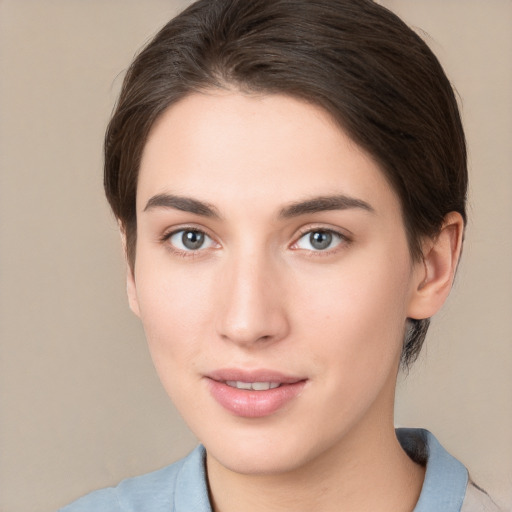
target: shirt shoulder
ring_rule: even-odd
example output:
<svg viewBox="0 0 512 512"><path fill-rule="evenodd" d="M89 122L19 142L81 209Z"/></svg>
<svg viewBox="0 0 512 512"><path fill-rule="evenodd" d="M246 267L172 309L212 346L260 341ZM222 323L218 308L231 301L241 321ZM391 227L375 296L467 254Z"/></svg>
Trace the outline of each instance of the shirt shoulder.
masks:
<svg viewBox="0 0 512 512"><path fill-rule="evenodd" d="M93 511L110 512L168 512L174 510L174 498L177 479L181 469L188 459L194 456L196 450L187 457L175 463L156 471L121 481L117 486L94 491L88 494L59 510L59 512L89 512Z"/></svg>
<svg viewBox="0 0 512 512"><path fill-rule="evenodd" d="M482 489L473 482L469 480L464 501L462 505L461 512L501 512L501 510L494 502L484 489Z"/></svg>
<svg viewBox="0 0 512 512"><path fill-rule="evenodd" d="M122 510L119 505L115 488L108 488L95 491L90 493L62 508L57 512L88 512L92 510L101 510L107 512L117 512Z"/></svg>

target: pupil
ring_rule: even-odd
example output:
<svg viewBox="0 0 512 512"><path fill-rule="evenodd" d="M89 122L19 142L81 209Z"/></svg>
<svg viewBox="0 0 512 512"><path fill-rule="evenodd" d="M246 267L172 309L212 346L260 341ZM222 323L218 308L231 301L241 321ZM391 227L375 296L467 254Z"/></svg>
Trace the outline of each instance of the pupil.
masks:
<svg viewBox="0 0 512 512"><path fill-rule="evenodd" d="M193 250L197 250L203 245L204 241L204 234L196 231L185 231L182 236L182 242L184 246L188 249Z"/></svg>
<svg viewBox="0 0 512 512"><path fill-rule="evenodd" d="M310 238L310 243L314 248L319 250L323 250L329 247L332 241L332 234L327 232L323 232L319 231L320 232L315 232L311 233Z"/></svg>

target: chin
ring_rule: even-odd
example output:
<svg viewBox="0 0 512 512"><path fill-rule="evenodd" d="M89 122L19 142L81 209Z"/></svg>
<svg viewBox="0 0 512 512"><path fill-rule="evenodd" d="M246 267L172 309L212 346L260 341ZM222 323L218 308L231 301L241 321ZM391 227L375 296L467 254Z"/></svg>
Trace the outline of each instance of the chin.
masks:
<svg viewBox="0 0 512 512"><path fill-rule="evenodd" d="M302 466L307 462L307 457L302 458L298 448L290 450L286 449L282 449L277 452L272 448L253 450L233 446L233 447L223 450L218 456L215 452L207 449L208 456L212 457L225 468L232 472L243 475L271 475L284 474L296 470Z"/></svg>
<svg viewBox="0 0 512 512"><path fill-rule="evenodd" d="M231 432L225 436L215 436L215 438L205 439L203 443L206 448L208 455L225 468L236 473L246 475L276 475L295 471L313 461L332 445L324 438L321 443L311 443L311 436L299 431L290 432L290 425L284 432L262 428L246 429L236 432ZM310 443L306 442L309 437Z"/></svg>

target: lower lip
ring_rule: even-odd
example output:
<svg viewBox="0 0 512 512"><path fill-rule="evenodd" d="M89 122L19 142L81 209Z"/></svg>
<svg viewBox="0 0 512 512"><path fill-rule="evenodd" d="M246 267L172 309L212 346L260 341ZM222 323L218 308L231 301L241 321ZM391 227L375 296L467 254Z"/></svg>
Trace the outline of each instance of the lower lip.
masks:
<svg viewBox="0 0 512 512"><path fill-rule="evenodd" d="M208 379L210 392L216 401L227 410L237 416L251 418L257 418L267 416L276 412L297 397L304 388L306 381L300 381L296 383L284 384L277 388L261 391L247 390L243 390L232 387L222 382Z"/></svg>

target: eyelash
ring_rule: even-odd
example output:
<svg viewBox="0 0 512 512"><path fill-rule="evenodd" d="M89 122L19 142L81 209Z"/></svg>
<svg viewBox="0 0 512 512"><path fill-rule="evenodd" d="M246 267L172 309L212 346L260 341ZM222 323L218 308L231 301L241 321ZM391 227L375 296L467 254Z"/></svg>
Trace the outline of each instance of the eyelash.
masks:
<svg viewBox="0 0 512 512"><path fill-rule="evenodd" d="M289 247L293 250L301 250L306 252L313 257L323 257L332 255L338 252L341 248L340 246L351 244L352 239L345 234L333 229L319 226L320 227L309 227L300 230L299 235ZM200 248L196 250L191 249L187 250L183 250L170 243L171 238L177 234L190 232L199 234L204 236L216 243L214 239L205 230L192 226L184 226L165 233L160 237L160 242L166 244L166 247L174 254L184 258L193 257L197 257L200 253L208 248ZM315 250L303 249L299 247L295 247L302 238L313 233L322 233L332 235L340 240L333 248L324 250L320 249Z"/></svg>

